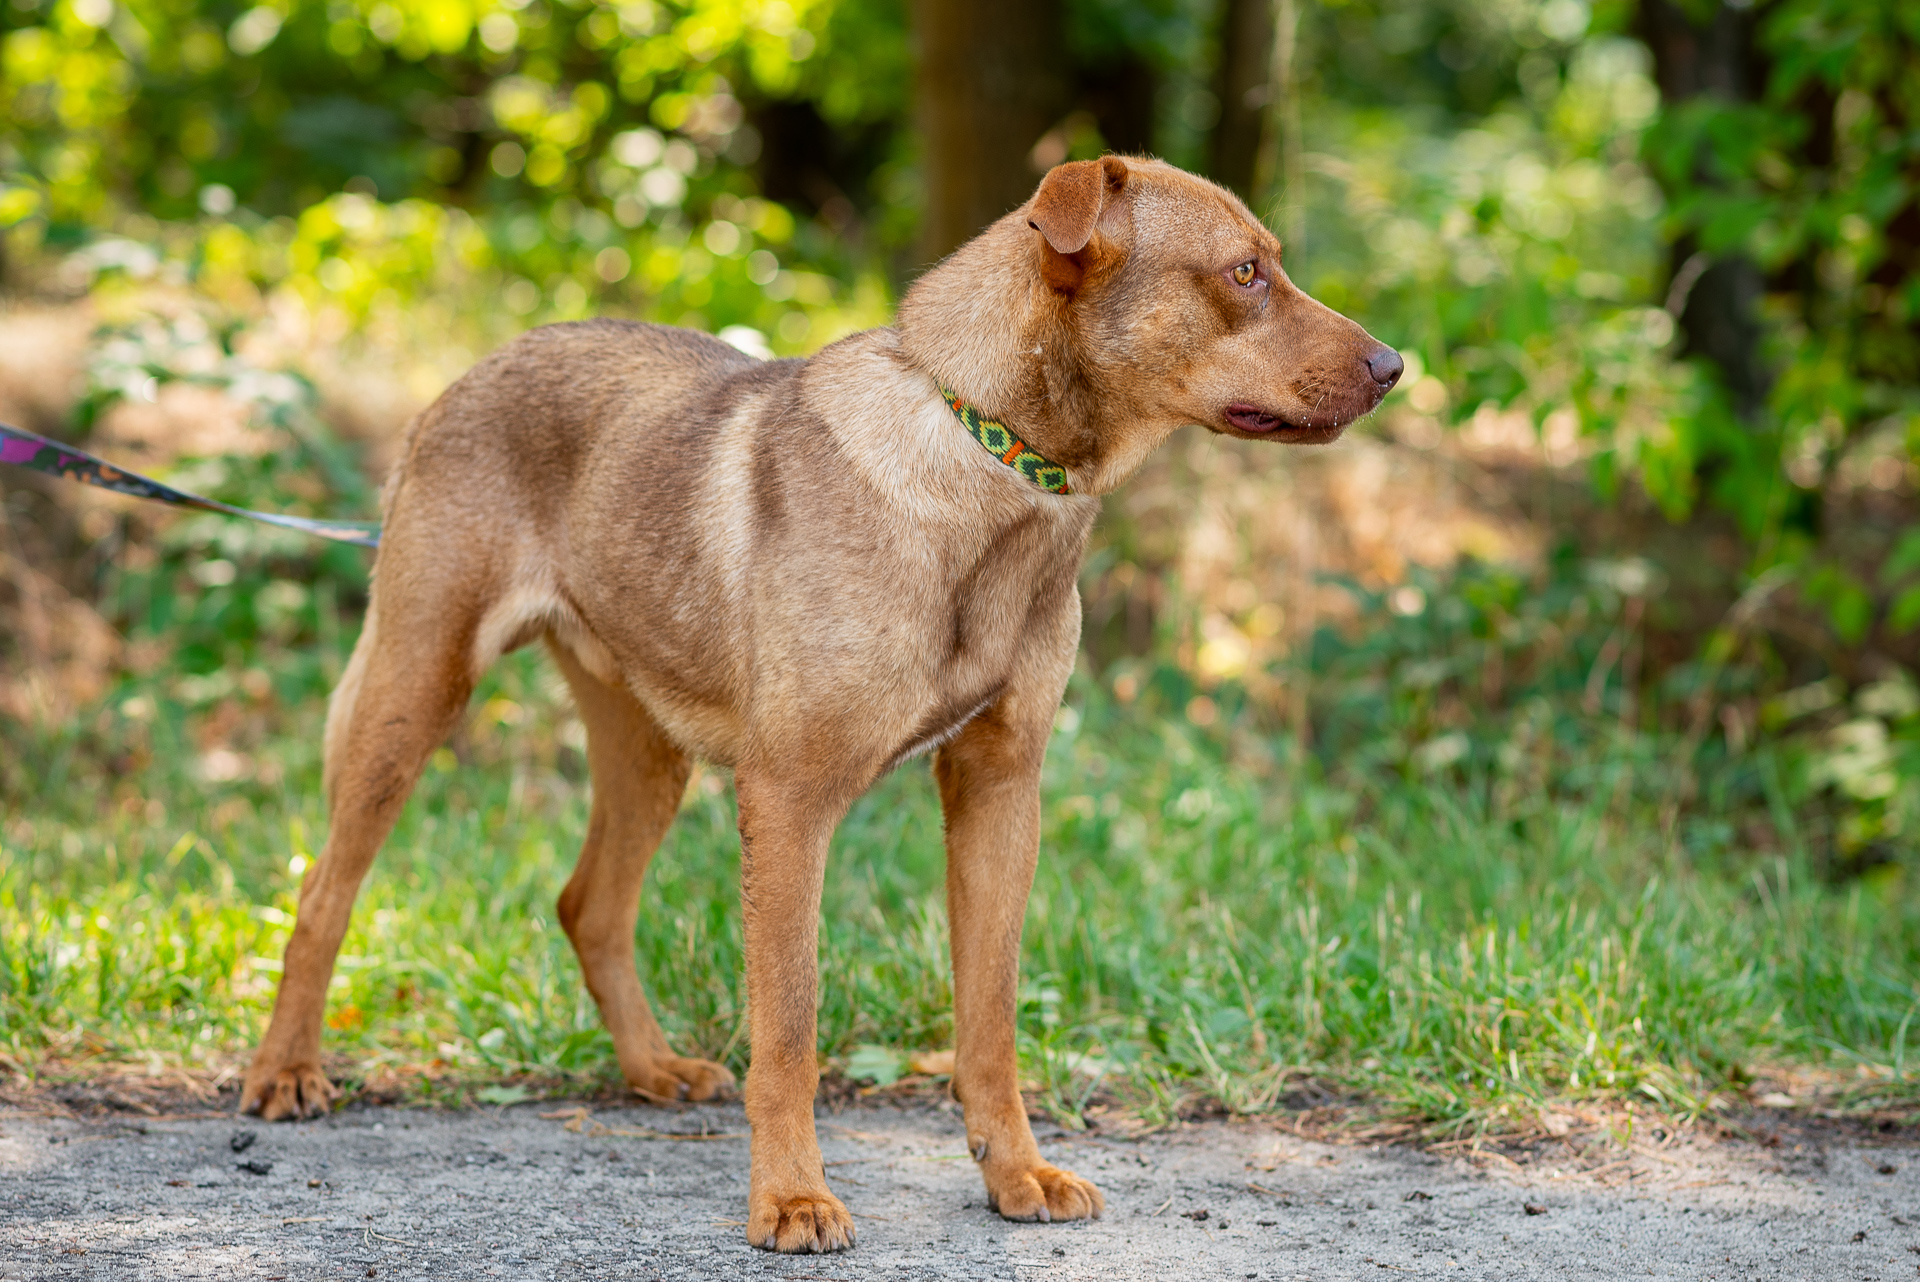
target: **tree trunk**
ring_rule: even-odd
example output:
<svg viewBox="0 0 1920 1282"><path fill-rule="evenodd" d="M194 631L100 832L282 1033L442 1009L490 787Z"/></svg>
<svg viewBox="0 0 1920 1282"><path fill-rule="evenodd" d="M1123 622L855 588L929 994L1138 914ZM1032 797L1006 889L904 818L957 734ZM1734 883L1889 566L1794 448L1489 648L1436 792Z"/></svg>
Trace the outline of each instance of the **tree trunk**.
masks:
<svg viewBox="0 0 1920 1282"><path fill-rule="evenodd" d="M1071 72L1064 49L1060 0L913 0L918 74L916 88L926 203L921 232L921 261L932 264L1027 198L1038 180L1029 159L1034 143L1063 116L1070 102Z"/></svg>
<svg viewBox="0 0 1920 1282"><path fill-rule="evenodd" d="M1157 80L1153 67L1139 55L1132 55L1105 65L1078 69L1078 106L1091 113L1107 149L1122 154L1150 154L1153 150L1153 111Z"/></svg>
<svg viewBox="0 0 1920 1282"><path fill-rule="evenodd" d="M1750 420L1763 409L1772 380L1761 353L1764 332L1757 309L1766 284L1758 265L1742 254L1706 256L1692 236L1684 236L1672 246L1670 302L1683 336L1682 353L1706 358L1720 369L1738 414ZM1703 25L1672 0L1642 0L1636 27L1654 55L1655 75L1664 103L1671 107L1695 96L1708 95L1732 101L1756 101L1764 88L1765 70L1754 43L1754 10L1718 4Z"/></svg>
<svg viewBox="0 0 1920 1282"><path fill-rule="evenodd" d="M1251 203L1256 199L1254 184L1258 159L1274 90L1270 81L1275 30L1273 0L1226 0L1219 28L1219 57L1213 86L1220 105L1220 116L1211 140L1208 162L1209 175Z"/></svg>

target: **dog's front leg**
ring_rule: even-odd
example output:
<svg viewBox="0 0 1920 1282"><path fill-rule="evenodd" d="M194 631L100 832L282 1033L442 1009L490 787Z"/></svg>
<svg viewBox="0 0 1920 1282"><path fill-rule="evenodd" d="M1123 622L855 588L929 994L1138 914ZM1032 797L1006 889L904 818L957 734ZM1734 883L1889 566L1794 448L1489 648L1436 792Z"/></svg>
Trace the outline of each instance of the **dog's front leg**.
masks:
<svg viewBox="0 0 1920 1282"><path fill-rule="evenodd" d="M956 1045L954 1092L963 1105L969 1151L981 1169L991 1205L1005 1218L1019 1220L1060 1220L1101 1215L1105 1200L1094 1184L1042 1161L1019 1093L1015 1033L1021 928L1037 861L1040 823L1039 775L1057 696L1045 699L1010 693L973 720L954 741L940 750L934 762L945 818L948 859L947 883L954 985Z"/></svg>
<svg viewBox="0 0 1920 1282"><path fill-rule="evenodd" d="M742 766L735 775L742 846L741 883L751 1055L744 1096L751 1133L751 1171L747 1236L753 1246L785 1252L827 1252L852 1247L856 1234L849 1211L828 1189L814 1125L814 1101L819 1079L816 1022L818 923L825 863L832 831L845 803L823 803L825 789Z"/></svg>

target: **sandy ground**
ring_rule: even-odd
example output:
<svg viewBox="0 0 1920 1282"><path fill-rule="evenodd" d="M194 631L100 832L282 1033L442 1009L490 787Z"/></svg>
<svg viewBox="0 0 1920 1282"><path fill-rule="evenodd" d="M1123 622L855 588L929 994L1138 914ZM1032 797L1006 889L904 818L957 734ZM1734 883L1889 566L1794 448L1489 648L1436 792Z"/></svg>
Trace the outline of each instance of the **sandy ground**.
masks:
<svg viewBox="0 0 1920 1282"><path fill-rule="evenodd" d="M1772 1146L1694 1139L1580 1172L1556 1166L1555 1145L1519 1166L1500 1158L1465 1159L1399 1147L1338 1146L1299 1139L1271 1125L1207 1123L1128 1141L1042 1131L1047 1156L1098 1180L1109 1201L1104 1220L1069 1225L1013 1225L988 1212L951 1106L861 1107L820 1115L830 1179L858 1219L859 1244L851 1254L781 1258L748 1248L739 1225L746 1191L745 1125L737 1105L675 1112L599 1107L573 1128L552 1103L461 1113L358 1107L310 1124L266 1126L220 1117L123 1121L0 1113L0 1278L108 1279L974 1279L1042 1280L1453 1278L1913 1279L1920 1271L1920 1146L1801 1130ZM658 1137L704 1130L725 1136L701 1141Z"/></svg>

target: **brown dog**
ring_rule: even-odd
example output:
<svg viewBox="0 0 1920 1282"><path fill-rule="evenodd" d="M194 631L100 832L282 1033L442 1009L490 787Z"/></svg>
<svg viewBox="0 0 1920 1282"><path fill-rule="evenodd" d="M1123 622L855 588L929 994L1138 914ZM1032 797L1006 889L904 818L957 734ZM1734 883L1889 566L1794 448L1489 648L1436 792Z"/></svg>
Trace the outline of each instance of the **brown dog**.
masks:
<svg viewBox="0 0 1920 1282"><path fill-rule="evenodd" d="M1014 1021L1022 919L1038 854L1040 766L1080 634L1076 576L1100 497L1183 423L1250 439L1321 443L1376 406L1402 370L1399 356L1289 283L1275 238L1230 193L1163 163L1112 157L1054 168L1032 198L917 282L895 327L849 337L806 360L760 362L700 333L610 320L536 329L472 369L421 416L386 494L384 536L365 627L329 711L324 752L333 826L304 884L272 1021L248 1072L241 1107L273 1120L321 1113L334 1095L318 1058L325 991L358 886L423 766L496 656L542 637L573 688L588 734L594 794L588 837L558 909L633 1090L649 1098L709 1099L732 1081L724 1067L672 1053L637 981L632 945L645 867L679 805L695 755L735 769L752 1057L744 1101L752 1130L748 1241L785 1252L849 1247L854 1223L828 1188L815 1133L817 920L829 837L851 802L892 766L931 749L945 818L956 1028L955 1092L991 1204L1008 1219L1071 1219L1102 1212L1096 1187L1041 1160L1018 1088Z"/></svg>

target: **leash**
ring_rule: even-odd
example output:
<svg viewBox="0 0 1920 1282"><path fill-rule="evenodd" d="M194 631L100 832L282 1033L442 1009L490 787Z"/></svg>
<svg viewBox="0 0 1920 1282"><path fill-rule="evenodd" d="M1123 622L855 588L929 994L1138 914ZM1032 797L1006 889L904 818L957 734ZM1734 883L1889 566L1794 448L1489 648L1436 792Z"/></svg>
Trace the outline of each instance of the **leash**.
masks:
<svg viewBox="0 0 1920 1282"><path fill-rule="evenodd" d="M115 492L178 506L242 517L357 546L378 548L380 527L374 522L331 521L244 509L167 486L148 477L115 466L86 452L0 421L0 462L78 481Z"/></svg>

